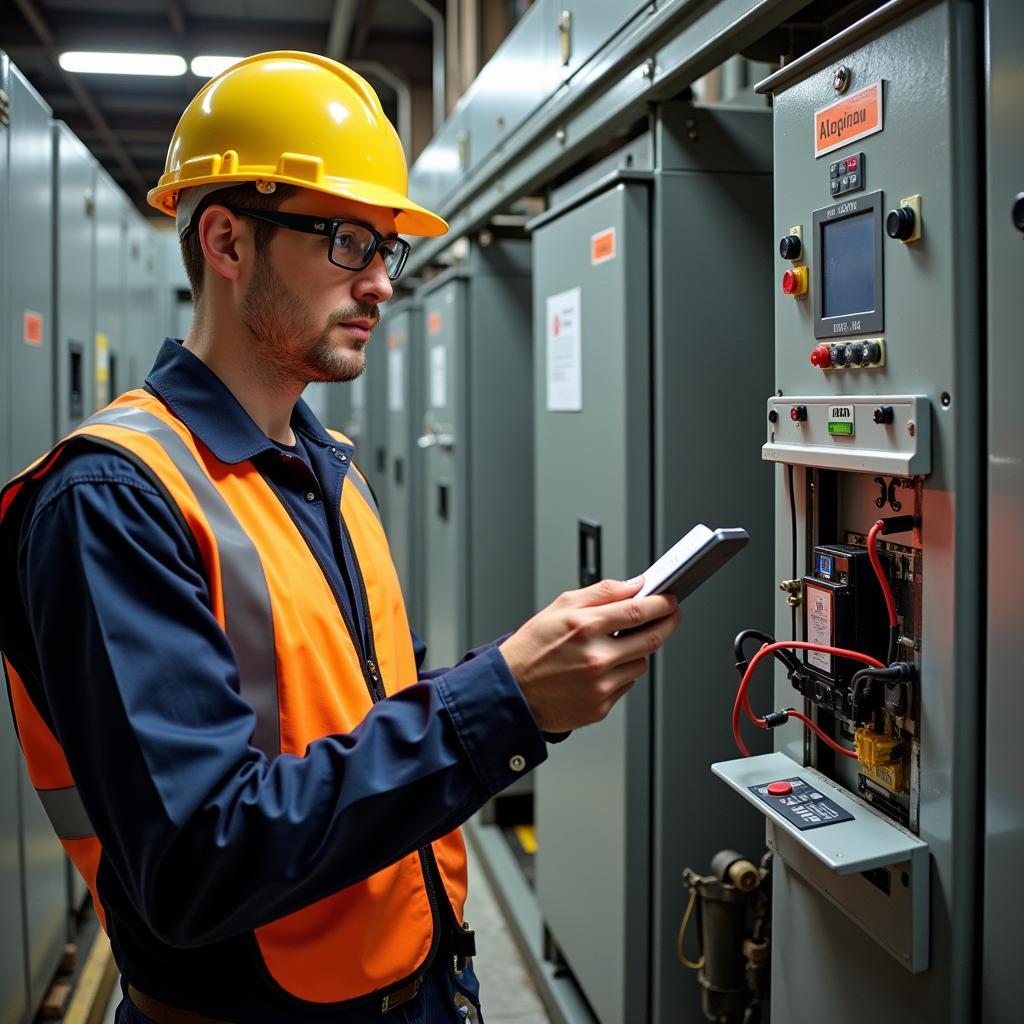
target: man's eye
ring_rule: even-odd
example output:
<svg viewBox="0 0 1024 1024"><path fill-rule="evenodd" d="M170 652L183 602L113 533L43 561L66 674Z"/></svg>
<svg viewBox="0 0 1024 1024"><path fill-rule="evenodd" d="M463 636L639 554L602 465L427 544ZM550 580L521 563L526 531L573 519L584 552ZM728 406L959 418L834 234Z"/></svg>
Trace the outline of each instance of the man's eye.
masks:
<svg viewBox="0 0 1024 1024"><path fill-rule="evenodd" d="M353 243L353 238L351 234L343 233L339 233L335 239L335 244L340 247L350 248Z"/></svg>

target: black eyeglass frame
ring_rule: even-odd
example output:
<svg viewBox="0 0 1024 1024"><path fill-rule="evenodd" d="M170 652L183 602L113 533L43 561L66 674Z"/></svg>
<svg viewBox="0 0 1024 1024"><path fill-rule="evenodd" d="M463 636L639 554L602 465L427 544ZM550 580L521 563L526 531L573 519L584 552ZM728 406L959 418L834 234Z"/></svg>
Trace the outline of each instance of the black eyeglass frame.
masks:
<svg viewBox="0 0 1024 1024"><path fill-rule="evenodd" d="M397 268L393 273L388 269L387 261L382 259L390 280L395 281L403 271L411 250L410 243L397 236L383 236L370 225L353 219L327 219L315 216L284 212L256 210L230 206L231 212L267 222L299 232L323 236L329 238L328 261L334 266L351 271L361 271L369 265L383 241L397 246L400 256ZM333 258L336 237L344 225L356 226L370 233L373 241L365 258L359 266L346 266Z"/></svg>

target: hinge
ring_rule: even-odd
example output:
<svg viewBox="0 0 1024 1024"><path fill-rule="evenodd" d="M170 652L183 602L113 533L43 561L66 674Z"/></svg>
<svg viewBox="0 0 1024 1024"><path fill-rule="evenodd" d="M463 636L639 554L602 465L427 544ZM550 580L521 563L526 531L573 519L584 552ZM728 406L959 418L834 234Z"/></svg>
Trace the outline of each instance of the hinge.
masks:
<svg viewBox="0 0 1024 1024"><path fill-rule="evenodd" d="M7 127L10 123L10 101L6 92L0 90L0 125Z"/></svg>

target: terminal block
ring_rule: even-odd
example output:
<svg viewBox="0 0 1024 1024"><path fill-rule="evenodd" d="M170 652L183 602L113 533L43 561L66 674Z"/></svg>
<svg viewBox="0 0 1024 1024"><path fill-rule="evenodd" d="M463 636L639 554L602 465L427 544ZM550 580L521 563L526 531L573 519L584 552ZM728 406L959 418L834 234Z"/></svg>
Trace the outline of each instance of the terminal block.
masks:
<svg viewBox="0 0 1024 1024"><path fill-rule="evenodd" d="M876 732L868 728L860 728L855 731L854 740L861 773L892 794L902 792L906 789L905 765L906 747L903 742L887 734Z"/></svg>

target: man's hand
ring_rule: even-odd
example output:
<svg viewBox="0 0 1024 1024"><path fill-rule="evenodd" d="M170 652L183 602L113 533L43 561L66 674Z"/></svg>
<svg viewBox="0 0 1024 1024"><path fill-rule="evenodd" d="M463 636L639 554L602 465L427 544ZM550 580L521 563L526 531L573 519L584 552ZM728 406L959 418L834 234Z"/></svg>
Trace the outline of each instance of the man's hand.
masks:
<svg viewBox="0 0 1024 1024"><path fill-rule="evenodd" d="M679 624L681 613L672 594L637 598L643 578L625 582L605 580L587 588L566 592L513 633L499 648L521 689L542 731L553 733L568 731L604 719L616 702L623 697L648 667L648 657L658 650ZM629 630L616 638L612 634Z"/></svg>

